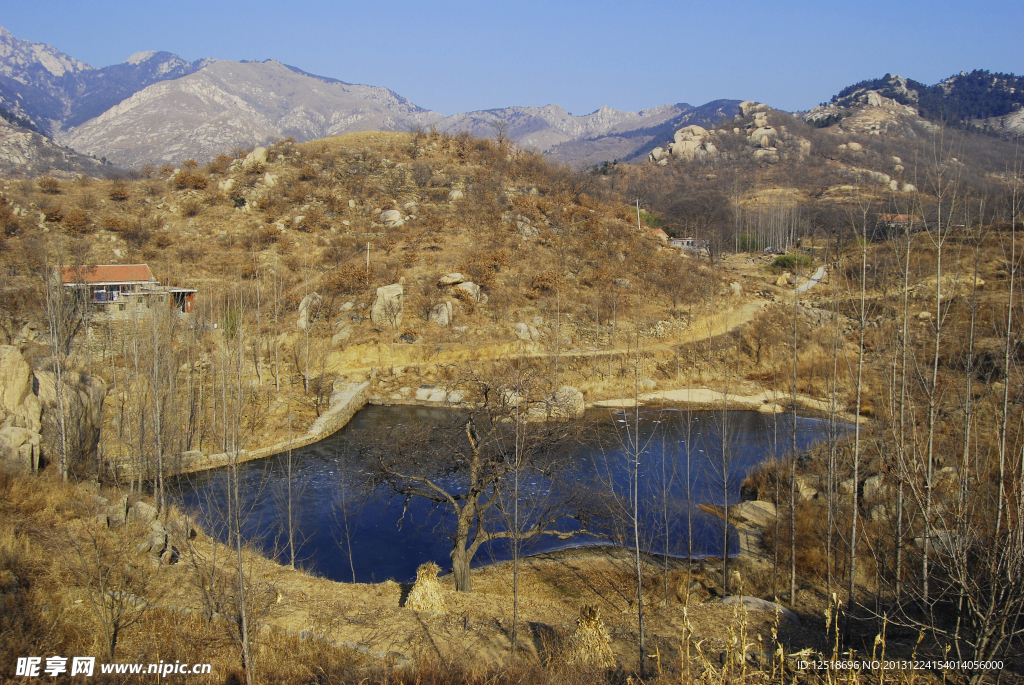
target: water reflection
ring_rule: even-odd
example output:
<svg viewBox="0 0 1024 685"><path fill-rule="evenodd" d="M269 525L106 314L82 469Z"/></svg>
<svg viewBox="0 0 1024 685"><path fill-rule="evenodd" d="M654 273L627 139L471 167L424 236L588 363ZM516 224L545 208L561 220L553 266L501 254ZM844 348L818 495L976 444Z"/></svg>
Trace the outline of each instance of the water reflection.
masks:
<svg viewBox="0 0 1024 685"><path fill-rule="evenodd" d="M638 438L636 417L623 411L593 410L587 413L596 428L568 456L569 470L556 479L525 471L520 482L520 500L525 511L546 496L581 495L594 515L588 529L601 535L581 535L567 539L545 535L523 542L524 554L583 544L603 544L626 535L622 516L607 516L610 511L630 510L630 496L637 496L645 549L682 556L721 556L723 547L722 520L698 509L698 504L715 504L739 502L740 482L750 468L773 455L784 456L792 443L792 416L751 412L641 411ZM343 430L320 442L292 452L292 500L297 542L296 563L334 580L370 582L393 578L402 582L415 576L415 567L428 560L450 569L452 516L423 499L396 497L384 484L369 490L361 486L374 475L373 465L354 447L380 440L393 425L450 427L454 414L449 410L403 407L369 407L359 412ZM241 464L240 485L247 514L243 528L246 537L287 561L286 516L287 455ZM215 529L227 501L225 473L214 471L179 481L179 495L185 505L200 510L208 529ZM799 450L826 439L827 421L798 417L796 429ZM496 541L483 546L474 561L475 565L511 558L507 543ZM639 447L640 463L634 488L631 455ZM457 489L457 475L449 474L440 482ZM580 524L561 520L562 531L578 530ZM730 554L737 551L736 539L730 539Z"/></svg>

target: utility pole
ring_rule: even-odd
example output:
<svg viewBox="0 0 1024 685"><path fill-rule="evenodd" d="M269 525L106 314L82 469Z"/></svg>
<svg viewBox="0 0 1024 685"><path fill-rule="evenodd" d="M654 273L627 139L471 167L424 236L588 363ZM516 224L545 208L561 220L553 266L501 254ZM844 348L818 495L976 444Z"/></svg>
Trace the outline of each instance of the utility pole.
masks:
<svg viewBox="0 0 1024 685"><path fill-rule="evenodd" d="M638 223L638 232L642 231L641 222L641 217L639 205L639 198L637 198L636 203Z"/></svg>

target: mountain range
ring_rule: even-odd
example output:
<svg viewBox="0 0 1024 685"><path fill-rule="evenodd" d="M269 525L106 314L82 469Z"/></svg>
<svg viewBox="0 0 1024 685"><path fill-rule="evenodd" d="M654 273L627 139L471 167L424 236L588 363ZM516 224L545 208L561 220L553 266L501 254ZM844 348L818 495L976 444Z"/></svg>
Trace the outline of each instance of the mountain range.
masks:
<svg viewBox="0 0 1024 685"><path fill-rule="evenodd" d="M17 120L88 156L103 157L120 166L130 167L148 163L179 163L187 158L207 159L219 153L291 136L300 142L352 131L430 129L493 136L498 122L520 147L536 150L573 166L587 166L606 160L643 158L654 144L680 126L691 124L711 125L721 118L735 115L739 101L721 100L695 107L681 102L631 113L605 107L585 116L573 116L559 106L504 108L446 116L419 107L389 89L349 83L308 73L274 60L252 62L205 59L190 62L168 52L142 52L117 65L96 69L48 45L20 40L0 26L0 108L7 111L7 120Z"/></svg>
<svg viewBox="0 0 1024 685"><path fill-rule="evenodd" d="M179 164L190 157L203 162L218 154L291 136L299 142L356 131L430 129L492 137L499 129L520 147L581 168L613 160L640 162L681 128L694 124L708 128L739 113L739 100L717 100L698 106L678 102L630 113L605 107L578 117L558 106L501 108L446 116L420 107L386 87L353 84L313 74L271 59L263 62L202 59L190 62L168 52L139 52L122 63L97 69L48 45L20 40L0 25L0 123L8 140L17 139L18 159L36 158L36 166L60 158L56 169L81 172L94 166L93 159L129 168L148 164ZM890 74L842 89L832 100L803 114L810 124L876 132L894 122L878 124L875 110L882 104L896 114L1013 135L1024 131L1024 77L975 70L958 74L932 87ZM35 140L44 147L28 153ZM18 164L0 160L0 169Z"/></svg>

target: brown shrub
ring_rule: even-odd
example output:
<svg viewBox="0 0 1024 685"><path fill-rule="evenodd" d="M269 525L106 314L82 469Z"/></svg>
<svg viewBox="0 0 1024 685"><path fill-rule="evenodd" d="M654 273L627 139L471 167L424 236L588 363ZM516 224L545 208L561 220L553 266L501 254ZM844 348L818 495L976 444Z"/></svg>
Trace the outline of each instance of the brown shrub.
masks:
<svg viewBox="0 0 1024 685"><path fill-rule="evenodd" d="M107 230L118 231L122 228L123 224L121 218L115 215L108 215L103 218L100 223L101 227Z"/></svg>
<svg viewBox="0 0 1024 685"><path fill-rule="evenodd" d="M87 210L92 210L96 208L98 204L96 196L93 192L87 190L80 195L78 203L81 208Z"/></svg>
<svg viewBox="0 0 1024 685"><path fill-rule="evenodd" d="M118 181L113 184L109 192L109 198L117 202L123 202L128 200L131 196L129 187L126 183Z"/></svg>
<svg viewBox="0 0 1024 685"><path fill-rule="evenodd" d="M173 178L173 187L177 190L193 189L200 190L207 188L208 180L206 176L194 168L184 168Z"/></svg>
<svg viewBox="0 0 1024 685"><path fill-rule="evenodd" d="M201 202L200 198L194 195L187 195L180 200L178 207L183 216L189 217L193 217L199 214L203 207L203 203Z"/></svg>
<svg viewBox="0 0 1024 685"><path fill-rule="evenodd" d="M231 156L224 154L219 154L207 166L207 171L210 173L216 173L223 174L228 172L231 164L234 160Z"/></svg>
<svg viewBox="0 0 1024 685"><path fill-rule="evenodd" d="M310 232L314 231L322 227L325 221L325 217L323 212L318 206L313 205L305 212L304 217L298 228L305 231Z"/></svg>
<svg viewBox="0 0 1024 685"><path fill-rule="evenodd" d="M204 253L203 247L197 243L190 243L179 246L176 251L177 258L181 263L194 264L200 260Z"/></svg>
<svg viewBox="0 0 1024 685"><path fill-rule="evenodd" d="M71 233L82 234L89 232L91 226L91 222L88 213L79 208L72 208L64 214L61 220L62 226Z"/></svg>
<svg viewBox="0 0 1024 685"><path fill-rule="evenodd" d="M174 173L175 169L173 165L167 164L163 164L160 168L158 172L159 176L166 178L171 176Z"/></svg>
<svg viewBox="0 0 1024 685"><path fill-rule="evenodd" d="M20 229L20 223L12 207L4 197L0 194L0 231L5 236L9 237L17 234Z"/></svg>
<svg viewBox="0 0 1024 685"><path fill-rule="evenodd" d="M40 191L47 194L61 194L61 184L57 179L50 175L45 175L35 183Z"/></svg>
<svg viewBox="0 0 1024 685"><path fill-rule="evenodd" d="M138 249L142 247L148 243L152 235L152 229L145 221L135 218L124 223L118 231L120 237L131 246Z"/></svg>
<svg viewBox="0 0 1024 685"><path fill-rule="evenodd" d="M64 211L62 205L50 205L40 208L46 221L51 222L58 223L63 219Z"/></svg>

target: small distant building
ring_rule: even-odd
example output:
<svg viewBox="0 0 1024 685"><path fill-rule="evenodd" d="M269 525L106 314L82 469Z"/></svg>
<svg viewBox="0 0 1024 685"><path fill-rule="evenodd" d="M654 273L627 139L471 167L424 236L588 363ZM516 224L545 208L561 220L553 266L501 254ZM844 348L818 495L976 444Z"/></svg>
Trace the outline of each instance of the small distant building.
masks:
<svg viewBox="0 0 1024 685"><path fill-rule="evenodd" d="M875 229L872 235L873 239L878 240L886 240L903 234L909 230L920 230L924 228L923 220L918 215L880 213L877 218Z"/></svg>
<svg viewBox="0 0 1024 685"><path fill-rule="evenodd" d="M653 237L655 237L665 242L669 242L669 237L667 233L662 229L658 228L648 228L648 234Z"/></svg>
<svg viewBox="0 0 1024 685"><path fill-rule="evenodd" d="M93 313L112 318L126 318L133 314L142 314L159 306L167 306L184 314L192 313L196 289L161 286L154 277L147 264L129 264L125 265L98 265L78 267L60 267L63 286L84 290Z"/></svg>
<svg viewBox="0 0 1024 685"><path fill-rule="evenodd" d="M708 250L707 241L703 240L699 240L692 237L685 237L687 238L671 239L670 245L690 253L704 255L708 254Z"/></svg>

